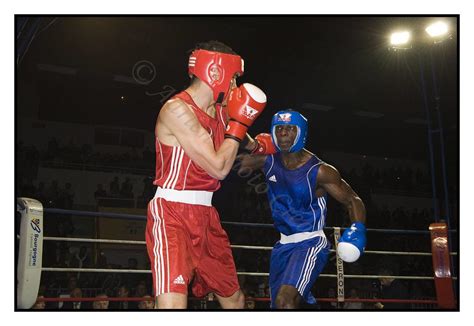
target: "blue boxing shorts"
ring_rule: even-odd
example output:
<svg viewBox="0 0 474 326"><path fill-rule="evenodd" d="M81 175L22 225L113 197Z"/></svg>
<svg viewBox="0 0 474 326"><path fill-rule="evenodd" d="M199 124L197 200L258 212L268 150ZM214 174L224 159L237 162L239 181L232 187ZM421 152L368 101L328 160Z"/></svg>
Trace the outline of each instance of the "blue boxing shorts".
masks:
<svg viewBox="0 0 474 326"><path fill-rule="evenodd" d="M317 278L322 271L327 262L331 246L325 237L318 236L310 239L295 243L281 244L279 241L273 248L271 256L269 281L271 300L271 308L276 308L275 302L279 290L282 285L289 285L295 287L306 302L310 304L315 304L316 300L310 291Z"/></svg>

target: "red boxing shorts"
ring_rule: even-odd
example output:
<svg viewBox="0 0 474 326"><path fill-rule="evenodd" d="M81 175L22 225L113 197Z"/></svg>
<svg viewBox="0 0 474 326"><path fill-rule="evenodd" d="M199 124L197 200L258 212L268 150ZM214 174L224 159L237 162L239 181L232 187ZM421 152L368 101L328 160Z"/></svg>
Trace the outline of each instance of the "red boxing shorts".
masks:
<svg viewBox="0 0 474 326"><path fill-rule="evenodd" d="M217 210L211 206L197 205L168 201L162 198L154 198L148 203L146 234L147 249L150 260L153 279L153 288L155 297L165 293L177 293L188 294L188 285L192 281L192 291L196 297L205 296L208 292L213 292L222 297L228 297L234 294L240 288L228 236L221 226Z"/></svg>

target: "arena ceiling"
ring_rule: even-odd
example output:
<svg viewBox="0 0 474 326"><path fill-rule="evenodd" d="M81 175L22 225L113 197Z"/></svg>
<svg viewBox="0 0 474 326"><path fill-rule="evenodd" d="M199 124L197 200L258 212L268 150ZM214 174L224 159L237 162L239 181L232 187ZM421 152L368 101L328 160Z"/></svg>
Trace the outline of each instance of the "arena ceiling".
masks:
<svg viewBox="0 0 474 326"><path fill-rule="evenodd" d="M269 99L267 110L253 128L255 132L265 131L272 114L282 108L294 108L306 114L313 126L314 143L324 148L371 153L383 152L399 156L408 153L424 156L427 152L426 113L423 98L424 93L431 109L436 105L433 80L436 85L443 122L451 150L458 149L459 98L458 38L456 17L446 17L452 27L452 39L433 46L424 35L424 28L433 17L359 16L186 16L124 17L62 17L44 17L43 27L33 40L17 68L17 81L36 85L40 101L39 118L101 124L105 123L121 126L153 130L153 123L167 90L182 90L188 82L186 67L188 52L197 42L215 39L228 44L245 59L246 74L239 81L253 83L265 90ZM416 36L412 49L404 51L389 51L387 40L389 33L400 27L409 27ZM152 63L157 75L150 84L142 85L134 83L131 77L136 63L144 60ZM421 70L424 74L426 92L422 93Z"/></svg>

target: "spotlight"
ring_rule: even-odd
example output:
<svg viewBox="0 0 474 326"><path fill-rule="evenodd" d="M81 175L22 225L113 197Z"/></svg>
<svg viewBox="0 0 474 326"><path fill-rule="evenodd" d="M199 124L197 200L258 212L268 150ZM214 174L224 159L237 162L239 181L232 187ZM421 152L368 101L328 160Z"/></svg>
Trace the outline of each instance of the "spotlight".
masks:
<svg viewBox="0 0 474 326"><path fill-rule="evenodd" d="M428 26L425 30L431 37L439 37L443 36L447 34L449 29L448 30L448 26L445 22L439 21Z"/></svg>
<svg viewBox="0 0 474 326"><path fill-rule="evenodd" d="M429 25L425 30L434 41L434 43L438 43L443 41L451 37L448 24L445 22L441 21L437 21Z"/></svg>
<svg viewBox="0 0 474 326"><path fill-rule="evenodd" d="M395 32L391 34L390 41L391 47L394 49L405 49L410 48L410 44L409 43L411 39L411 33L408 31L401 31L399 32Z"/></svg>

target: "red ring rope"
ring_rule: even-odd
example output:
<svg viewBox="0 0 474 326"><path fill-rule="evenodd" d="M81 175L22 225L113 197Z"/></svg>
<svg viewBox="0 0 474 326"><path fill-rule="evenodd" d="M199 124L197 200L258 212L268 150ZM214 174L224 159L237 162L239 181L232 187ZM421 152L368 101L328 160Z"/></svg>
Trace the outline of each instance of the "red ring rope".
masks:
<svg viewBox="0 0 474 326"><path fill-rule="evenodd" d="M68 297L66 298L50 297L52 298L38 298L37 301L40 302L83 302L106 301L139 302L140 301L153 301L156 299L152 297L102 297L80 298L72 298ZM346 302L368 302L395 303L403 303L426 304L437 304L438 300L416 299L374 299L352 298L348 298L343 301ZM317 298L317 301L322 302L337 302L337 298ZM270 301L270 298L266 297L258 298L251 297L247 297L246 300L263 301ZM207 300L204 298L200 298L190 297L189 300Z"/></svg>

